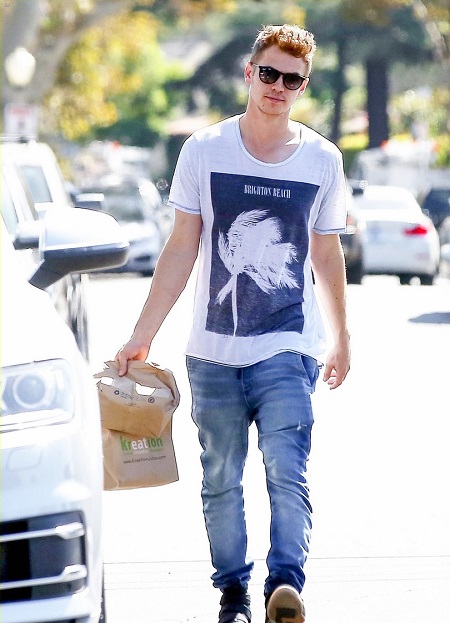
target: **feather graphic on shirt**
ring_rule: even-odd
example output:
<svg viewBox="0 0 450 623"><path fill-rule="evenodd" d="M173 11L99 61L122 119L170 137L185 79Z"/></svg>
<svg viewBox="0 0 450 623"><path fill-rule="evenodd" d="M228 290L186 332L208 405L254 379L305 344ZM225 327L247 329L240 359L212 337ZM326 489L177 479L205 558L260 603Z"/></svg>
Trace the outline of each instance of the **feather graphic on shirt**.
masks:
<svg viewBox="0 0 450 623"><path fill-rule="evenodd" d="M238 275L245 274L249 276L263 292L268 293L283 287L291 288L298 288L299 286L292 271L287 267L291 262L296 260L296 250L292 244L280 242L282 237L278 218L273 217L265 218L268 211L260 210L254 210L247 212L242 212L232 224L226 236L219 231L218 252L221 259L231 276L229 280L219 293L216 299L216 303L222 304L226 297L231 294L234 329L235 335L238 323L237 294L237 283Z"/></svg>

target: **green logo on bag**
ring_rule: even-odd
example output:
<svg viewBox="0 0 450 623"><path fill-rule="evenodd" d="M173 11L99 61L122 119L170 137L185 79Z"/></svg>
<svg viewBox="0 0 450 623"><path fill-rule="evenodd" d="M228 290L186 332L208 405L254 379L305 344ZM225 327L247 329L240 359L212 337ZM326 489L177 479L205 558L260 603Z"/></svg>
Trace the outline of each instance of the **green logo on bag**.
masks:
<svg viewBox="0 0 450 623"><path fill-rule="evenodd" d="M120 435L121 449L122 451L127 453L132 452L141 452L147 450L158 449L163 447L163 441L161 438L157 438L145 437L141 439L137 440L131 440L124 438Z"/></svg>

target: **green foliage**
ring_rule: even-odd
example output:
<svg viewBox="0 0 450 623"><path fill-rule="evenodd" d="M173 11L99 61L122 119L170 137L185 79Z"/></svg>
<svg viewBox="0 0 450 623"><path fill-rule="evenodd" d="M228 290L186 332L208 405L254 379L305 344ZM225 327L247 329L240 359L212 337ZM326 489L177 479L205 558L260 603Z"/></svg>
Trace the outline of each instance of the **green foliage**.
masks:
<svg viewBox="0 0 450 623"><path fill-rule="evenodd" d="M148 13L137 12L120 14L107 19L100 25L89 29L70 50L60 67L57 85L46 100L47 116L57 120L55 129L71 140L89 140L97 137L116 138L115 132L120 129L122 141L129 142L137 136L147 144L155 141L164 131L163 120L177 101L177 93L168 94L164 87L166 81L183 76L183 72L178 65L165 60L157 42L158 22Z"/></svg>
<svg viewBox="0 0 450 623"><path fill-rule="evenodd" d="M423 128L423 132L428 135L435 137L446 132L448 121L447 111L450 105L450 97L449 90L443 87L437 87L433 89L425 87L420 87L416 89L409 89L391 98L390 107L391 130L393 134L408 133L414 136L416 132L416 128Z"/></svg>
<svg viewBox="0 0 450 623"><path fill-rule="evenodd" d="M351 22L356 22L372 24L379 26L385 26L389 24L389 12L395 9L398 9L411 4L411 0L371 0L369 5L361 0L341 0L340 6L340 10L344 20Z"/></svg>
<svg viewBox="0 0 450 623"><path fill-rule="evenodd" d="M243 111L248 93L242 79L242 66L256 32L264 23L297 22L315 32L319 47L307 96L293 109L294 116L329 136L335 113L345 123L360 117L365 107L366 81L353 82L349 71L363 67L368 56L383 52L393 64L401 56L416 63L430 55L431 45L424 33L432 23L449 42L449 0L374 0L369 3L358 0L244 0L144 0L134 3L129 0L115 3L124 12L99 22L99 26L88 29L70 50L60 67L57 84L46 99L44 110L45 129L61 133L71 140L86 141L96 138L108 138L149 146L164 136L167 120L187 114L209 114L221 117ZM445 132L448 119L448 88L435 89L427 110L409 109L408 96L392 96L389 103L393 131L407 131L416 118L426 117L432 137ZM76 29L76 25L102 7L112 6L116 0L48 0L41 34L54 39ZM184 68L163 58L159 43L162 38L177 38L207 42L211 49L211 56L192 73L192 68ZM338 63L346 67L345 80L339 84L337 73ZM344 148L346 162L359 147L351 145ZM349 45L341 57L336 53L339 41ZM342 114L336 96L340 87L342 98ZM418 5L423 5L425 11L417 12Z"/></svg>
<svg viewBox="0 0 450 623"><path fill-rule="evenodd" d="M344 168L346 172L350 171L354 160L357 154L368 147L368 137L366 133L359 133L357 134L351 134L341 137L339 143L339 147L342 151L344 162Z"/></svg>
<svg viewBox="0 0 450 623"><path fill-rule="evenodd" d="M448 133L436 137L436 145L435 149L436 155L436 159L433 166L445 168L450 168L450 136Z"/></svg>

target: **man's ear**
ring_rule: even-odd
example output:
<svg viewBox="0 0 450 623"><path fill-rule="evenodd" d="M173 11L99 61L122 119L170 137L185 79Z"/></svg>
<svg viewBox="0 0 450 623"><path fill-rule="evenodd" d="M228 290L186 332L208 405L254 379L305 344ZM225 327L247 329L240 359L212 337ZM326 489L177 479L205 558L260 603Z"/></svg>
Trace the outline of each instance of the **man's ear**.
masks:
<svg viewBox="0 0 450 623"><path fill-rule="evenodd" d="M250 85L251 81L252 65L250 61L247 61L244 71L244 75L245 83L248 85Z"/></svg>
<svg viewBox="0 0 450 623"><path fill-rule="evenodd" d="M304 94L309 83L309 80L305 80L302 85L298 93L297 97L299 97Z"/></svg>

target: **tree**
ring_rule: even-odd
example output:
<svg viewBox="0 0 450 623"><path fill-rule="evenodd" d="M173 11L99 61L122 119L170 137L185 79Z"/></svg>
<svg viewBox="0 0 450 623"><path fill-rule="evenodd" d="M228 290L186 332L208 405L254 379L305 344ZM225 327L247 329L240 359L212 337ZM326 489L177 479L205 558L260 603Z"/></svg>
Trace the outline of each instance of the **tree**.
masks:
<svg viewBox="0 0 450 623"><path fill-rule="evenodd" d="M16 0L3 8L2 35L3 58L18 45L25 45L36 57L36 73L30 86L20 94L24 101L39 103L53 90L48 100L55 117L64 106L58 106L58 99L67 103L62 121L79 135L84 121L75 119L74 99L80 103L81 116L95 127L100 117L104 128L113 123L116 130L130 132L130 123L135 131L142 121L150 133L158 131L156 114L149 120L145 112L149 107L162 115L183 91L192 96L192 106L199 89L207 96L209 105L224 114L232 114L242 108L241 74L242 55L249 50L257 26L265 21L286 20L304 24L317 34L320 47L335 48L338 60L335 70L326 72L316 69L308 91L317 98L333 88L334 114L331 136L335 141L339 138L342 99L347 88L345 68L356 61L366 66L370 136L372 145L378 144L388 135L387 112L388 93L386 88L391 59L400 57L417 60L432 56L447 65L450 84L450 0L372 0L369 6L359 0L289 0L284 3L253 0L140 0L48 0L44 3L27 0ZM153 93L146 78L144 65L137 50L122 51L120 60L111 51L112 42L104 35L102 56L92 42L91 29L118 13L129 16L130 12L151 15L154 30L160 32L179 24L202 16L202 28L209 28L210 15L218 15L212 55L183 87L181 80L174 80L170 90L162 77ZM3 76L2 104L14 100L17 95ZM157 58L157 43L145 51L149 58ZM109 84L107 98L100 88L102 80ZM105 57L112 61L113 68L106 69ZM77 53L75 43L85 36ZM88 97L88 84L92 84L92 94ZM78 85L69 79L70 75L79 81ZM155 98L149 102L150 91Z"/></svg>
<svg viewBox="0 0 450 623"><path fill-rule="evenodd" d="M390 137L388 117L389 85L388 74L393 63L401 61L408 63L419 63L432 58L432 47L423 24L417 20L409 0L375 0L369 9L362 3L355 0L341 0L332 4L321 2L311 14L308 24L327 44L335 46L337 58L337 68L333 81L335 86L332 140L338 141L340 136L341 102L347 86L345 79L345 69L347 65L360 63L364 66L366 78L366 108L368 115L369 147L377 147Z"/></svg>
<svg viewBox="0 0 450 623"><path fill-rule="evenodd" d="M98 138L111 138L136 145L151 145L160 137L163 127L163 119L167 117L177 95L165 90L165 81L182 75L176 64L165 61L157 41L158 24L153 14L140 12L123 13L104 19L101 25L92 27L83 34L78 42L70 48L59 68L56 84L45 99L42 107L45 112L44 130L53 133L62 133L66 138L74 140L86 140Z"/></svg>
<svg viewBox="0 0 450 623"><path fill-rule="evenodd" d="M49 0L42 2L35 0L16 0L5 4L2 10L2 58L5 59L17 46L25 46L36 58L36 71L31 83L21 94L22 99L28 102L39 103L55 83L58 68L68 50L86 30L98 24L107 17L123 12L132 10L137 4L136 0ZM138 8L153 8L156 13L163 11L174 19L178 17L188 18L212 10L225 9L230 0L140 0ZM16 94L8 82L3 63L2 70L2 106L15 99Z"/></svg>
<svg viewBox="0 0 450 623"><path fill-rule="evenodd" d="M243 67L252 47L257 29L264 23L277 23L281 20L288 22L294 22L304 25L305 11L298 8L291 2L286 2L282 8L278 2L264 2L263 6L258 0L240 0L239 11L231 12L226 17L222 14L210 15L208 22L204 27L211 33L211 37L215 42L210 55L206 60L198 65L192 75L187 80L169 83L168 87L175 90L183 90L187 92L188 112L198 109L199 98L203 106L209 110L218 111L220 116L231 115L241 112L246 99L243 78ZM200 92L202 97L197 97Z"/></svg>
<svg viewBox="0 0 450 623"><path fill-rule="evenodd" d="M375 44L369 52L366 59L367 93L369 120L369 147L376 147L389 137L389 131L387 111L388 89L388 72L391 59L402 59L406 62L418 62L433 58L446 68L448 79L447 87L450 90L450 8L450 0L373 0L369 9L358 0L342 0L341 11L344 20L358 24L368 23L378 34ZM385 37L380 42L379 35L384 35L388 26L391 35L387 41ZM447 105L450 113L450 97ZM382 97L383 91L387 95Z"/></svg>

